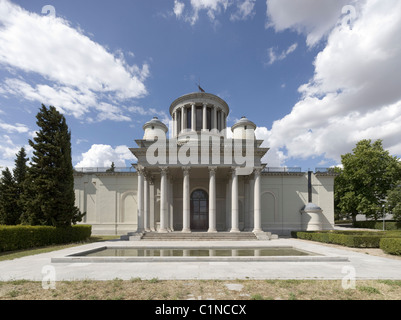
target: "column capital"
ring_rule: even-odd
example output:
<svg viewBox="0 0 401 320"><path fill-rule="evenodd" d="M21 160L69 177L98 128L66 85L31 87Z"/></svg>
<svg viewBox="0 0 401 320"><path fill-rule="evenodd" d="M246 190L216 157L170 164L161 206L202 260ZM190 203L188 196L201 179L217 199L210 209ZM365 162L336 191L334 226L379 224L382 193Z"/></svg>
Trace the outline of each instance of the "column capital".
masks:
<svg viewBox="0 0 401 320"><path fill-rule="evenodd" d="M215 175L217 171L217 166L209 166L208 169L209 173Z"/></svg>
<svg viewBox="0 0 401 320"><path fill-rule="evenodd" d="M183 173L185 175L189 175L189 173L191 169L191 167L182 167Z"/></svg>
<svg viewBox="0 0 401 320"><path fill-rule="evenodd" d="M169 168L167 167L159 167L160 171L161 169L161 174L167 175L168 173Z"/></svg>
<svg viewBox="0 0 401 320"><path fill-rule="evenodd" d="M256 167L255 169L254 167L254 172L255 176L259 176L261 173L263 169L262 167Z"/></svg>

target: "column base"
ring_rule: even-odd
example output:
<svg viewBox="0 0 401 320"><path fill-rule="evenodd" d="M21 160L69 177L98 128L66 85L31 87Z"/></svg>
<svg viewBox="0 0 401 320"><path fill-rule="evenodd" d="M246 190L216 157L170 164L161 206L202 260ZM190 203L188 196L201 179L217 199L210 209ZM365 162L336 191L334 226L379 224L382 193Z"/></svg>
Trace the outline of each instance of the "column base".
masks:
<svg viewBox="0 0 401 320"><path fill-rule="evenodd" d="M237 228L233 229L233 227L230 231L230 233L240 233L240 230Z"/></svg>
<svg viewBox="0 0 401 320"><path fill-rule="evenodd" d="M252 232L255 233L263 233L263 230L261 229L253 229Z"/></svg>
<svg viewBox="0 0 401 320"><path fill-rule="evenodd" d="M185 233L192 233L190 229L184 229L180 232Z"/></svg>
<svg viewBox="0 0 401 320"><path fill-rule="evenodd" d="M217 230L215 229L210 229L206 232L211 233L217 233Z"/></svg>
<svg viewBox="0 0 401 320"><path fill-rule="evenodd" d="M159 228L158 233L168 233L168 230L166 229L160 229Z"/></svg>

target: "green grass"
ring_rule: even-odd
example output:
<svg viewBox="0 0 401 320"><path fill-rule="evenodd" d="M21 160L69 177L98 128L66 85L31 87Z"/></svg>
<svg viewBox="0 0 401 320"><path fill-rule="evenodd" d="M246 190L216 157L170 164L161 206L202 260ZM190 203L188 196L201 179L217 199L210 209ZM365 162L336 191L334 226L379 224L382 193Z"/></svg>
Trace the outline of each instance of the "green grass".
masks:
<svg viewBox="0 0 401 320"><path fill-rule="evenodd" d="M50 252L64 249L79 246L85 244L91 243L111 240L118 239L118 236L92 236L89 241L85 242L62 245L56 245L30 249L28 250L23 250L4 252L0 253L0 261L12 260L24 257L29 256L46 253Z"/></svg>

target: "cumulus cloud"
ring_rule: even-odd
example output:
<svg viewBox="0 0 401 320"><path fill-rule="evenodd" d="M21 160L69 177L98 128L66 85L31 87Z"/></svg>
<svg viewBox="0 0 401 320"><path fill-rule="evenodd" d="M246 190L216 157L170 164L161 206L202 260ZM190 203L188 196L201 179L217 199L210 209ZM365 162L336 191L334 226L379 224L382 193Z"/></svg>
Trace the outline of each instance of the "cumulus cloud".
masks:
<svg viewBox="0 0 401 320"><path fill-rule="evenodd" d="M82 154L82 160L74 167L79 168L103 168L110 167L113 161L116 167L127 167L127 163L136 161L136 159L127 146L118 146L115 148L109 145L94 144L88 151Z"/></svg>
<svg viewBox="0 0 401 320"><path fill-rule="evenodd" d="M340 162L340 155L350 151L360 139L383 139L385 147L394 154L401 155L401 125L401 92L398 87L401 82L401 9L401 2L397 0L367 0L359 9L357 18L353 23L352 30L344 24L337 24L329 34L324 49L317 55L314 63L315 71L313 78L298 89L303 96L294 106L290 114L279 120L275 121L267 137L269 146L276 150L285 150L285 157L306 158L319 155L337 162Z"/></svg>
<svg viewBox="0 0 401 320"><path fill-rule="evenodd" d="M101 113L104 108L96 109L100 101L108 100L109 104L123 101L127 99L144 97L147 93L144 82L150 75L149 65L145 63L141 66L127 64L122 51L112 53L102 46L89 38L78 28L72 27L69 21L59 17L39 15L28 11L6 0L0 0L0 64L9 70L33 73L43 78L41 84L30 85L28 80L10 77L0 84L1 92L13 94L26 99L42 102L49 102L67 113L79 118L90 111ZM112 118L121 121L118 111L114 113Z"/></svg>
<svg viewBox="0 0 401 320"><path fill-rule="evenodd" d="M337 24L338 20L342 15L342 8L346 5L358 6L363 1L349 0L307 0L266 0L268 22L266 27L271 27L279 32L287 29L291 29L307 36L307 44L311 46L315 45L318 41L329 34L333 27Z"/></svg>

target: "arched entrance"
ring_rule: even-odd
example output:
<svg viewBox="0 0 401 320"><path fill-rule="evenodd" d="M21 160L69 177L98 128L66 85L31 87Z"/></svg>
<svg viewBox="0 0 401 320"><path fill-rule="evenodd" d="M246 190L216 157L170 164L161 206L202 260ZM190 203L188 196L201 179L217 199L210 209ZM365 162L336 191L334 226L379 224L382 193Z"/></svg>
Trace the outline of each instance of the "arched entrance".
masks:
<svg viewBox="0 0 401 320"><path fill-rule="evenodd" d="M206 191L199 189L194 191L191 195L190 207L191 213L191 230L196 231L204 231L208 229L209 210L208 195Z"/></svg>

